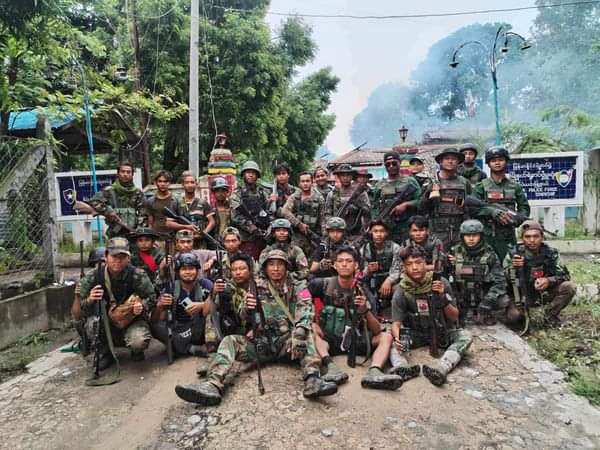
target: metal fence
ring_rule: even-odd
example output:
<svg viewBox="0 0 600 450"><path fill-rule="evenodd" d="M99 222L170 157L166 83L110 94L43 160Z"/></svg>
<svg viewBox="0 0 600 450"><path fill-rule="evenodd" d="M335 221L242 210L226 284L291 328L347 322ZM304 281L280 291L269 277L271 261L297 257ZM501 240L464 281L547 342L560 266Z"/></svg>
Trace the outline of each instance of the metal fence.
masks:
<svg viewBox="0 0 600 450"><path fill-rule="evenodd" d="M50 278L53 265L50 226L54 226L49 213L48 167L46 155L46 146L40 145L40 141L23 139L2 139L0 143L0 277L20 272L31 271L32 277L43 278Z"/></svg>

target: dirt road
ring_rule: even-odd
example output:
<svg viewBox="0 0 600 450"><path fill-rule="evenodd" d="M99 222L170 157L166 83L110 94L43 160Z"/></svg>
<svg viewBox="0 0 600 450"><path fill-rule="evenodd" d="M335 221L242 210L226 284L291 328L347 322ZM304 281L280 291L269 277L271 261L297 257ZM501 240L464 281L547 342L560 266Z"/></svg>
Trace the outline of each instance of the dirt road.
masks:
<svg viewBox="0 0 600 450"><path fill-rule="evenodd" d="M538 357L521 339L501 326L472 329L475 336L470 355L450 377L448 384L441 388L433 387L423 376L407 382L396 392L370 391L359 387L364 368L348 369L351 379L335 396L315 402L303 400L299 371L292 367L278 366L265 368L263 376L267 392L263 397L257 394L255 372L242 374L219 408L199 408L179 400L172 391L175 383L195 381L196 359L187 358L167 367L160 343L152 345L146 361L134 365L124 353L121 383L111 386L90 388L83 385L87 370L79 356L54 352L34 364L29 373L0 385L0 432L4 438L0 445L1 449L125 449L164 450L182 448L336 448L543 449L600 448L600 411L570 392L556 368ZM416 351L412 356L422 363L430 359L425 351Z"/></svg>

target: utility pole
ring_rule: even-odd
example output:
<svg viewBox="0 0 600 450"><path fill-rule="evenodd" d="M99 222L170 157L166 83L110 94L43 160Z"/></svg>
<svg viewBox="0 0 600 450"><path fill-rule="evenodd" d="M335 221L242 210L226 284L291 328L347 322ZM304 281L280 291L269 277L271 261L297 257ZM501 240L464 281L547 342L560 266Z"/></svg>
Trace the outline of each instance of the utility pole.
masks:
<svg viewBox="0 0 600 450"><path fill-rule="evenodd" d="M199 30L199 0L191 0L190 35L190 62L189 85L189 169L196 177L199 176L199 107L198 103L199 95L198 72L199 62L198 50Z"/></svg>

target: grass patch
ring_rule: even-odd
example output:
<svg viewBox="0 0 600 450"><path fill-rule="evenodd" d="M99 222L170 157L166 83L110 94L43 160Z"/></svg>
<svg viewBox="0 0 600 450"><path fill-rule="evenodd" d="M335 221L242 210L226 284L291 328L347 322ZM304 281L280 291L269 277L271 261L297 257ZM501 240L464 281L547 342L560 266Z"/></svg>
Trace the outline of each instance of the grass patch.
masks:
<svg viewBox="0 0 600 450"><path fill-rule="evenodd" d="M588 399L593 405L600 406L600 304L584 299L568 306L561 314L563 325L561 329L544 329L536 327L527 339L540 355L551 361L566 373L568 382L575 393Z"/></svg>
<svg viewBox="0 0 600 450"><path fill-rule="evenodd" d="M555 239L566 240L591 240L596 239L596 237L588 233L582 223L575 219L568 219L565 223L565 233L564 237L560 237Z"/></svg>
<svg viewBox="0 0 600 450"><path fill-rule="evenodd" d="M66 328L64 329L53 329L46 331L37 333L21 338L19 341L0 351L0 381L4 381L9 378L25 372L27 365L44 354L61 346L72 340L74 336L74 328Z"/></svg>
<svg viewBox="0 0 600 450"><path fill-rule="evenodd" d="M80 249L79 244L72 241L64 241L59 244L59 253L79 253ZM88 243L84 244L84 256L87 262L87 257L90 251L94 249L100 245L96 242L91 242L93 243Z"/></svg>
<svg viewBox="0 0 600 450"><path fill-rule="evenodd" d="M600 258L596 258L590 259L586 258L585 260L581 260L571 261L566 264L570 272L572 280L575 284L596 283L600 283Z"/></svg>

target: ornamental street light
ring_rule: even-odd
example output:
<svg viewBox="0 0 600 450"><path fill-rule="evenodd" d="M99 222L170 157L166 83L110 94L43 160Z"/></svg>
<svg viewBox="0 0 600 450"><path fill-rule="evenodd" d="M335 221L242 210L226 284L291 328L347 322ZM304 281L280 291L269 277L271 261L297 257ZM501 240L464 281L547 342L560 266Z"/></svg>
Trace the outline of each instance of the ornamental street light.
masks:
<svg viewBox="0 0 600 450"><path fill-rule="evenodd" d="M488 63L491 74L493 86L494 109L495 115L496 139L496 145L501 145L501 136L499 110L498 97L497 73L498 53L497 55L499 38L504 38L503 46L499 49L501 53L507 53L509 50L509 39L514 37L521 41L521 50L525 50L531 47L525 38L519 34L511 31L505 31L502 25L497 30L491 49L479 41L475 40L465 42L458 47L453 53L452 60L449 64L451 68L456 68L459 64L457 57L461 49L469 45L475 45L483 49L488 55Z"/></svg>
<svg viewBox="0 0 600 450"><path fill-rule="evenodd" d="M398 130L399 132L402 143L404 143L407 137L408 131L408 130L404 125Z"/></svg>

